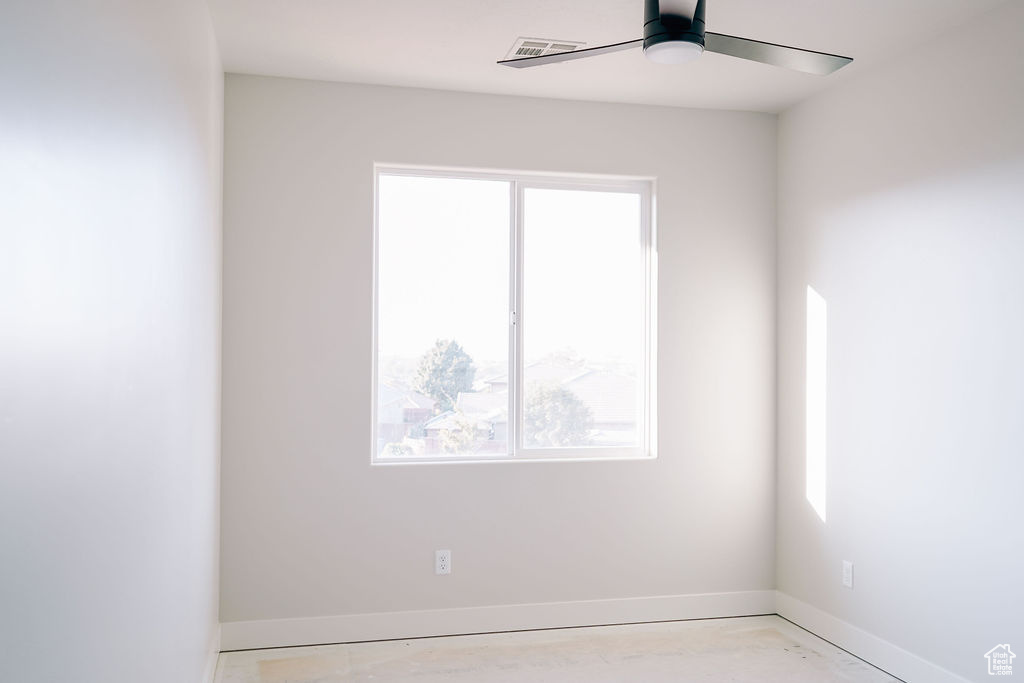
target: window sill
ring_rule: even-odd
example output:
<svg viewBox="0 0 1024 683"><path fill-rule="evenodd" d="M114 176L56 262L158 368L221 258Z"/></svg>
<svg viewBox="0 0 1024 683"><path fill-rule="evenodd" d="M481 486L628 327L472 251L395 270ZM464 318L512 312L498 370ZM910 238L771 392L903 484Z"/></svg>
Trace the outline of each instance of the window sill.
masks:
<svg viewBox="0 0 1024 683"><path fill-rule="evenodd" d="M514 456L506 455L482 456L481 455L374 458L370 461L372 466L423 465L476 464L540 463L651 461L658 459L656 454L641 453L640 449L593 449L594 452L583 455L569 455L564 451L555 450L545 455L538 455L537 451L520 451L521 455Z"/></svg>

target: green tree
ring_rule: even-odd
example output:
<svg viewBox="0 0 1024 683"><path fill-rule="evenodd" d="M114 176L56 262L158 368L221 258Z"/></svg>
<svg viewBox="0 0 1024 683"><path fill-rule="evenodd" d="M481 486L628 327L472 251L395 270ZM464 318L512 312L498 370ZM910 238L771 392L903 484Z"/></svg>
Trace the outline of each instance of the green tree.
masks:
<svg viewBox="0 0 1024 683"><path fill-rule="evenodd" d="M562 447L587 445L590 440L590 431L593 425L592 413L588 406L570 390L560 386L532 385L527 390L525 413L525 438L527 447Z"/></svg>
<svg viewBox="0 0 1024 683"><path fill-rule="evenodd" d="M452 340L437 340L434 346L424 354L420 361L416 376L415 389L423 394L433 398L438 412L444 412L452 409L460 392L465 392L471 390L475 375L475 369L472 358L466 353L458 343Z"/></svg>
<svg viewBox="0 0 1024 683"><path fill-rule="evenodd" d="M472 453L476 444L476 426L474 422L460 413L455 420L454 429L441 430L441 448L443 452L451 454L463 454Z"/></svg>

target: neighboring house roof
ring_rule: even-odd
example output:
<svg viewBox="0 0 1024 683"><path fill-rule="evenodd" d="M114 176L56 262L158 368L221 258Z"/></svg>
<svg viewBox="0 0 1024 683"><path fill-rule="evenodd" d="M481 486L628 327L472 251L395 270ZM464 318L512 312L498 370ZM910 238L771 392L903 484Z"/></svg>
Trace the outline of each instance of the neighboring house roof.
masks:
<svg viewBox="0 0 1024 683"><path fill-rule="evenodd" d="M486 386L491 387L498 386L507 387L508 383L508 376L507 373L498 375L481 380L481 383Z"/></svg>
<svg viewBox="0 0 1024 683"><path fill-rule="evenodd" d="M416 391L411 391L406 395L407 405L405 407L411 408L428 409L433 409L435 402L432 398Z"/></svg>
<svg viewBox="0 0 1024 683"><path fill-rule="evenodd" d="M524 368L524 379L527 383L534 382L549 384L559 384L586 371L582 363L566 360L547 359L527 364ZM488 384L500 384L507 385L509 381L507 373L482 380Z"/></svg>
<svg viewBox="0 0 1024 683"><path fill-rule="evenodd" d="M378 401L380 406L389 406L398 403L404 408L433 408L434 402L431 398L411 389L399 387L384 383L380 383L378 391Z"/></svg>
<svg viewBox="0 0 1024 683"><path fill-rule="evenodd" d="M605 424L611 423L628 424L636 423L638 410L637 397L637 379L623 374L596 370L590 370L568 380L562 386L576 394L591 410L594 423Z"/></svg>
<svg viewBox="0 0 1024 683"><path fill-rule="evenodd" d="M456 412L460 412L470 418L480 420L485 420L491 423L502 423L507 422L508 408L508 392L459 392L455 407Z"/></svg>
<svg viewBox="0 0 1024 683"><path fill-rule="evenodd" d="M450 429L454 424L455 412L448 410L426 421L423 425L423 429Z"/></svg>
<svg viewBox="0 0 1024 683"><path fill-rule="evenodd" d="M404 397L408 390L399 388L382 382L378 387L378 404L382 406L386 406L400 400Z"/></svg>

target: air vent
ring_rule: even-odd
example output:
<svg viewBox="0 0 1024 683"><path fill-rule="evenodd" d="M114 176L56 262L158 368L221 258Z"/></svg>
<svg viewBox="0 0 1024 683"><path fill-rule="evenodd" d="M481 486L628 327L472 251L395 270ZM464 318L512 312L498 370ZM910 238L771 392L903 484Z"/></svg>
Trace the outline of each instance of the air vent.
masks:
<svg viewBox="0 0 1024 683"><path fill-rule="evenodd" d="M570 52L583 48L587 43L561 40L552 40L520 37L516 41L504 59L515 59L540 56Z"/></svg>

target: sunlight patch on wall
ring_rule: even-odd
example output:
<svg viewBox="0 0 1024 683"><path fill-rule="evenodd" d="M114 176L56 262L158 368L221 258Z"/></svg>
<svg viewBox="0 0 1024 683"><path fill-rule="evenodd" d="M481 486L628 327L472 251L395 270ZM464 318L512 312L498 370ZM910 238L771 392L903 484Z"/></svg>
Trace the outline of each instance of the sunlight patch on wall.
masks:
<svg viewBox="0 0 1024 683"><path fill-rule="evenodd" d="M809 285L807 291L806 321L807 331L806 356L806 439L805 443L806 471L806 497L822 521L826 521L826 488L827 482L826 459L827 333L827 305L825 299Z"/></svg>

